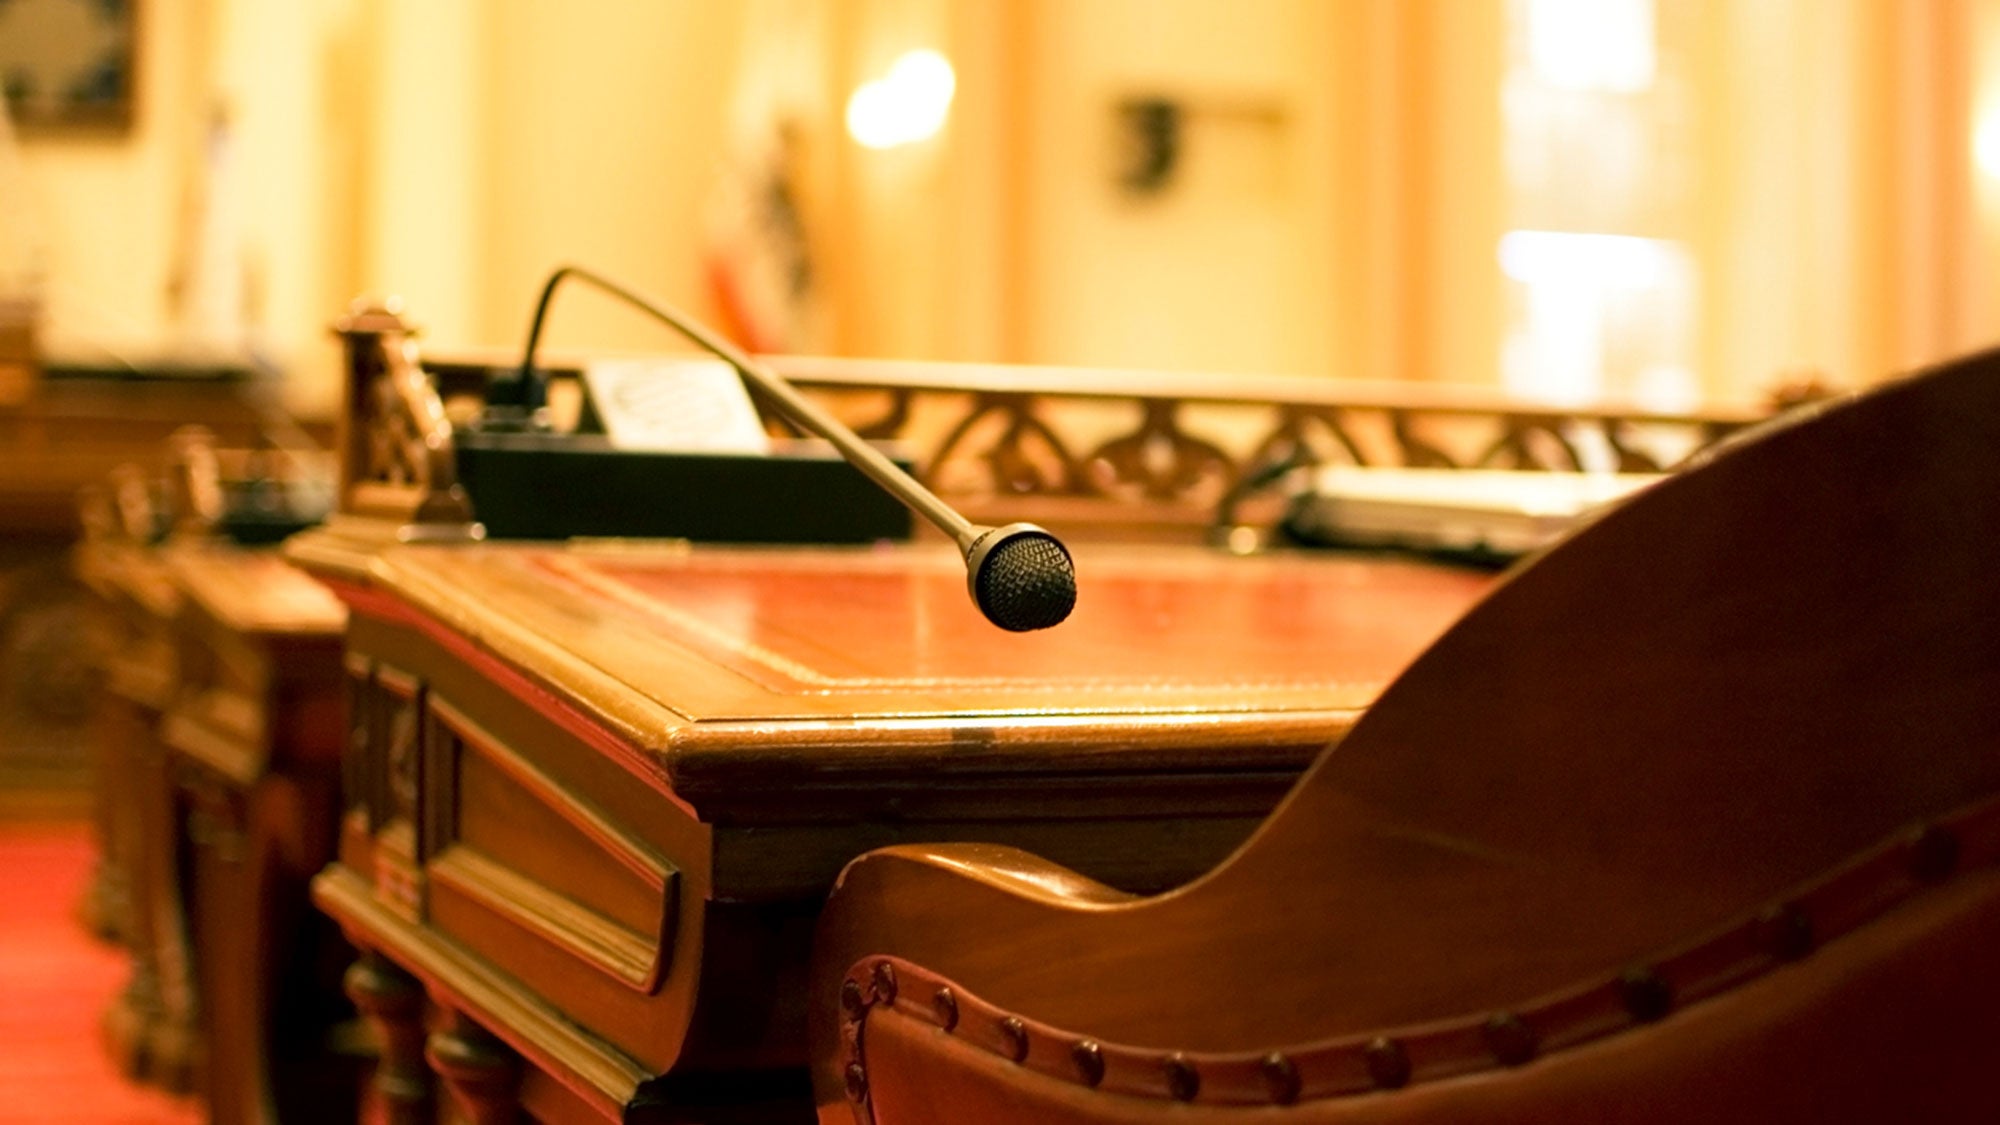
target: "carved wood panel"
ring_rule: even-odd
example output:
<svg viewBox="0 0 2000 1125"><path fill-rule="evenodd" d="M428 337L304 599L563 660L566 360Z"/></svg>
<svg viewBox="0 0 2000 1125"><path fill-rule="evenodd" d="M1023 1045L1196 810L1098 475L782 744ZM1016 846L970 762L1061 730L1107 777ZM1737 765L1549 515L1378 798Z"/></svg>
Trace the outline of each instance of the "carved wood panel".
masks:
<svg viewBox="0 0 2000 1125"><path fill-rule="evenodd" d="M1669 411L1629 402L1565 406L1515 398L1489 388L1422 383L1365 383L1339 380L770 356L769 365L865 437L902 445L925 484L976 518L1004 513L1026 500L1051 501L1072 524L1142 508L1177 524L1200 527L1225 514L1247 493L1271 486L1284 469L1331 463L1417 468L1503 468L1542 471L1660 471L1767 414L1764 407ZM484 369L442 361L425 369L433 382L465 383ZM768 412L765 425L773 434L795 434L789 423ZM552 376L573 379L576 370L557 367Z"/></svg>

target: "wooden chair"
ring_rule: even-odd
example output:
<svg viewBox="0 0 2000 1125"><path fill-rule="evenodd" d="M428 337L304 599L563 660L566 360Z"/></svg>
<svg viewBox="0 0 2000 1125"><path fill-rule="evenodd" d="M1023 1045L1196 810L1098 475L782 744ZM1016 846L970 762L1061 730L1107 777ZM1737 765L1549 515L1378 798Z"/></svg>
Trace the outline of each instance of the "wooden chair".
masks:
<svg viewBox="0 0 2000 1125"><path fill-rule="evenodd" d="M972 845L888 848L849 865L819 926L813 977L813 1071L822 1122L1380 1122L1993 1121L2000 1113L2000 821L2000 352L1795 414L1724 446L1515 572L1404 674L1240 851L1203 879L1159 897L1133 898L1016 850Z"/></svg>

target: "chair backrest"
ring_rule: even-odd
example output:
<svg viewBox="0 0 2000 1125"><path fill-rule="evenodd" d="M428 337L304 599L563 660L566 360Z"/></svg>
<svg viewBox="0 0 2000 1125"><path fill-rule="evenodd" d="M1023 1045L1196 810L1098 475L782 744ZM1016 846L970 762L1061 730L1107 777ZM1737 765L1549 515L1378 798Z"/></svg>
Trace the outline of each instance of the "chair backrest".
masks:
<svg viewBox="0 0 2000 1125"><path fill-rule="evenodd" d="M1189 899L1260 885L1314 890L1315 907L1351 920L1317 932L1354 964L1323 997L1344 1014L1319 1035L1505 1005L1725 924L1899 833L1960 810L2000 789L2000 355L1986 355L1775 423L1724 447L1578 534L1500 585L1392 684L1339 749L1326 756L1252 842ZM1313 950L1296 949L1300 973L1320 965Z"/></svg>
<svg viewBox="0 0 2000 1125"><path fill-rule="evenodd" d="M1412 665L1236 855L1204 879L1160 898L1101 906L1090 934L1105 963L1090 975L1131 985L1030 990L1027 974L960 981L962 1011L1020 1011L1009 992L1037 996L1023 1036L1090 1037L1098 1079L1055 1094L1006 1082L1005 1060L960 1059L965 1091L989 1068L1008 1112L1082 1121L1142 1120L1178 1099L1176 1065L1197 1076L1186 1110L1295 1102L1293 1121L1733 1120L1812 1113L1825 1120L1976 1118L2000 1111L2000 1090L1983 1077L2000 1059L2000 975L1987 952L2000 930L2000 352L1972 357L1850 399L1821 404L1731 441L1518 570ZM1025 929L1004 955L1030 966L1076 957L1074 931ZM869 1021L870 1074L916 1048L894 1021ZM968 1121L1041 1118L984 1115L964 1093ZM1119 1079L1149 1067L1151 1091ZM1392 1097L1336 1097L1409 1084Z"/></svg>

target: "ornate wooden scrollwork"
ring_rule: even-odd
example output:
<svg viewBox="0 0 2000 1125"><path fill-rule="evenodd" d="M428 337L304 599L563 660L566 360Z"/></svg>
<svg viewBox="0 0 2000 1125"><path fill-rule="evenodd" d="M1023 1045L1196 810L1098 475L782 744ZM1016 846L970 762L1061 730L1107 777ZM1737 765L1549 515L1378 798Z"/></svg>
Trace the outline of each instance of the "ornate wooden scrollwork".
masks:
<svg viewBox="0 0 2000 1125"><path fill-rule="evenodd" d="M942 481L953 475L950 467L977 426L994 416L1003 420L1000 433L974 456L985 465L983 488L959 489L997 495L1072 495L1084 492L1086 479L1079 462L1058 433L1037 408L1036 396L1010 393L984 393L977 396L970 410L923 463L928 478Z"/></svg>
<svg viewBox="0 0 2000 1125"><path fill-rule="evenodd" d="M389 816L415 822L421 795L419 772L420 751L418 701L413 697L391 699L388 717L384 767Z"/></svg>
<svg viewBox="0 0 2000 1125"><path fill-rule="evenodd" d="M1212 521L1215 506L1258 489L1274 466L1342 463L1418 468L1609 469L1656 471L1766 415L1762 410L1662 411L1604 402L1574 409L1535 403L1490 388L1111 370L768 357L769 366L814 398L847 405L864 437L903 443L925 484L976 518L1017 518L1024 499L1048 499L1048 517L1072 524L1102 516L1113 522L1142 507L1152 519L1200 533ZM468 506L452 472L451 435L430 376L416 367L408 330L392 309L369 305L341 325L349 344L353 426L345 510L398 517L469 520ZM765 422L773 434L796 433L772 411ZM482 366L445 363L438 372L484 372Z"/></svg>
<svg viewBox="0 0 2000 1125"><path fill-rule="evenodd" d="M177 429L169 438L170 465L167 482L175 517L173 530L176 535L198 537L212 534L223 519L225 506L220 462L214 433L206 427L193 425Z"/></svg>
<svg viewBox="0 0 2000 1125"><path fill-rule="evenodd" d="M1641 449L1633 441L1631 435L1632 426L1618 419L1604 419L1600 426L1607 447L1616 457L1618 472L1660 472L1666 468L1661 459Z"/></svg>
<svg viewBox="0 0 2000 1125"><path fill-rule="evenodd" d="M335 326L347 352L346 409L341 418L341 512L417 524L466 524L473 518L468 498L458 483L451 425L435 385L420 367L411 331L392 304L361 303Z"/></svg>
<svg viewBox="0 0 2000 1125"><path fill-rule="evenodd" d="M161 527L163 510L154 492L153 483L139 466L128 462L115 467L109 477L109 500L117 534L132 543L147 544L156 540Z"/></svg>
<svg viewBox="0 0 2000 1125"><path fill-rule="evenodd" d="M1411 412L1407 410L1390 410L1389 415L1391 427L1403 459L1403 466L1414 468L1458 468L1459 464L1452 456L1425 438L1418 432Z"/></svg>
<svg viewBox="0 0 2000 1125"><path fill-rule="evenodd" d="M1565 430L1566 420L1558 415L1510 415L1501 418L1501 433L1473 463L1473 467L1541 471L1578 471L1585 468L1585 462Z"/></svg>
<svg viewBox="0 0 2000 1125"><path fill-rule="evenodd" d="M1004 515L1026 498L1050 498L1070 521L1141 503L1194 529L1207 525L1214 505L1254 490L1274 466L1338 463L1441 469L1478 468L1656 471L1764 416L1762 410L1662 411L1609 402L1576 408L1532 404L1497 390L1418 383L1392 385L1295 378L1230 377L1079 369L773 358L773 367L813 395L843 397L869 392L890 394L891 408L867 427L868 436L910 443L925 483L965 509ZM1107 413L1136 412L1137 423L1103 437Z"/></svg>
<svg viewBox="0 0 2000 1125"><path fill-rule="evenodd" d="M1265 466L1286 463L1308 465L1325 463L1333 452L1349 464L1364 465L1371 463L1356 439L1348 430L1341 411L1337 408L1286 405L1278 408L1275 424L1244 462L1241 476L1260 471Z"/></svg>
<svg viewBox="0 0 2000 1125"><path fill-rule="evenodd" d="M904 433L910 422L913 395L909 390L897 388L888 390L889 404L887 410L875 419L855 425L854 430L863 437L872 440L887 440L896 438Z"/></svg>
<svg viewBox="0 0 2000 1125"><path fill-rule="evenodd" d="M1219 498L1237 475L1235 463L1218 445L1187 433L1179 424L1179 403L1169 399L1148 398L1141 401L1142 417L1139 429L1101 444L1086 460L1093 492L1113 496L1135 496L1158 501L1191 501L1207 505Z"/></svg>

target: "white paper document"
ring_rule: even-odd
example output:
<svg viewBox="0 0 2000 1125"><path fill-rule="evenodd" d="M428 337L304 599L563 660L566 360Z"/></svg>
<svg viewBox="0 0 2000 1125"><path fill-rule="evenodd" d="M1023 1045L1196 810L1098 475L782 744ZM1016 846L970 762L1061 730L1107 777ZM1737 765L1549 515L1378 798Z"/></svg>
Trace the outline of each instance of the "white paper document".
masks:
<svg viewBox="0 0 2000 1125"><path fill-rule="evenodd" d="M750 395L735 370L722 361L659 357L591 361L583 370L584 382L611 444L620 449L662 452L768 454L769 441Z"/></svg>

